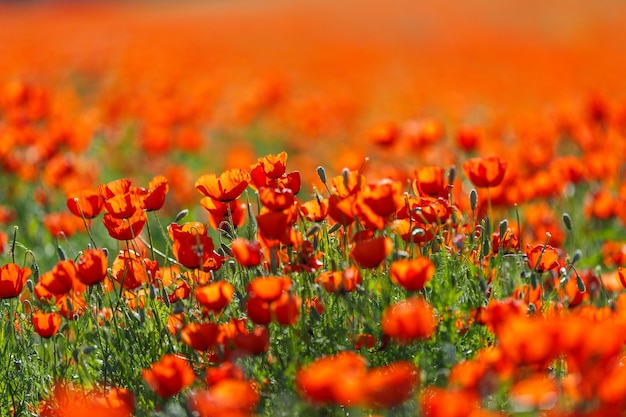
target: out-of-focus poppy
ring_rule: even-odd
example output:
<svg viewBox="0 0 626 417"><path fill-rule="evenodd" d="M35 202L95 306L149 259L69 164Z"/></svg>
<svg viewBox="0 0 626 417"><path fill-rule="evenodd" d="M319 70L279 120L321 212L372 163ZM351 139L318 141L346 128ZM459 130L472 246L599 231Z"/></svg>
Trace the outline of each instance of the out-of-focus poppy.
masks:
<svg viewBox="0 0 626 417"><path fill-rule="evenodd" d="M436 328L436 323L432 307L425 300L420 297L414 297L391 305L387 307L383 313L382 320L382 327L384 334L391 337L399 343L408 343L416 340L429 338L434 332Z"/></svg>
<svg viewBox="0 0 626 417"><path fill-rule="evenodd" d="M195 186L197 190L206 196L222 202L228 202L237 199L247 187L251 179L250 175L247 171L240 169L231 169L223 172L219 177L214 174L206 174L202 176L196 181Z"/></svg>
<svg viewBox="0 0 626 417"><path fill-rule="evenodd" d="M259 395L250 382L232 379L225 379L213 385L208 391L196 391L190 396L189 403L190 408L200 417L241 417L252 416L259 400Z"/></svg>
<svg viewBox="0 0 626 417"><path fill-rule="evenodd" d="M108 266L108 261L105 252L100 249L86 249L76 262L77 273L77 277L84 285L93 285L103 281L106 277Z"/></svg>
<svg viewBox="0 0 626 417"><path fill-rule="evenodd" d="M367 133L367 139L372 143L379 146L384 147L390 147L396 142L400 135L400 131L396 123L392 122L386 122L384 123L380 123L376 125L369 129Z"/></svg>
<svg viewBox="0 0 626 417"><path fill-rule="evenodd" d="M44 216L43 221L44 226L52 236L56 237L62 234L69 237L75 234L83 226L82 221L71 214L67 213L49 213Z"/></svg>
<svg viewBox="0 0 626 417"><path fill-rule="evenodd" d="M498 157L494 156L488 157L474 158L463 163L463 169L465 173L474 186L483 188L484 187L494 187L499 185L503 180L507 170L507 162L502 160Z"/></svg>
<svg viewBox="0 0 626 417"><path fill-rule="evenodd" d="M420 120L410 120L403 125L402 138L416 148L419 149L432 145L440 141L444 134L444 129L443 125L440 121L433 119L428 118Z"/></svg>
<svg viewBox="0 0 626 417"><path fill-rule="evenodd" d="M511 388L509 395L511 403L515 410L520 411L528 412L536 410L548 410L553 408L557 405L559 390L555 381L543 375L533 375L528 378L515 382Z"/></svg>
<svg viewBox="0 0 626 417"><path fill-rule="evenodd" d="M419 383L419 370L410 361L398 361L386 366L376 368L369 370L364 382L365 401L370 407L377 408L390 408L398 405L409 399L413 394Z"/></svg>
<svg viewBox="0 0 626 417"><path fill-rule="evenodd" d="M527 263L530 268L540 273L558 268L560 266L559 261L559 252L553 247L549 245L540 245L532 246L527 243L526 253Z"/></svg>
<svg viewBox="0 0 626 417"><path fill-rule="evenodd" d="M204 307L214 312L219 312L229 304L234 294L234 287L229 283L225 281L219 281L214 283L195 288L194 294L199 303Z"/></svg>
<svg viewBox="0 0 626 417"><path fill-rule="evenodd" d="M53 388L51 397L44 401L44 409L40 411L42 417L82 417L88 415L91 417L132 417L135 401L133 393L125 388L117 387L113 387L104 389L100 388L90 390L80 387L57 382Z"/></svg>
<svg viewBox="0 0 626 417"><path fill-rule="evenodd" d="M371 239L355 242L350 252L351 257L353 258L358 265L364 268L374 268L381 264L391 252L393 248L391 240L384 236L379 236Z"/></svg>
<svg viewBox="0 0 626 417"><path fill-rule="evenodd" d="M285 326L295 324L299 316L302 302L300 297L290 292L283 292L279 298L270 304L272 314L277 323Z"/></svg>
<svg viewBox="0 0 626 417"><path fill-rule="evenodd" d="M340 271L325 271L316 277L315 282L323 287L328 292L334 293L339 291L350 292L355 290L357 286L361 284L362 280L361 276L357 267L352 266Z"/></svg>
<svg viewBox="0 0 626 417"><path fill-rule="evenodd" d="M149 370L142 370L142 374L143 378L153 391L163 398L168 398L179 393L183 389L192 384L195 378L194 372L185 357L171 354L166 354L157 362L153 364Z"/></svg>
<svg viewBox="0 0 626 417"><path fill-rule="evenodd" d="M184 343L193 348L200 351L206 351L215 345L220 332L219 327L216 323L190 323L182 329L180 336Z"/></svg>
<svg viewBox="0 0 626 417"><path fill-rule="evenodd" d="M206 368L206 373L205 382L208 387L212 386L223 380L227 379L244 380L244 374L240 366L236 364L231 361L226 361L221 363L216 366L211 366Z"/></svg>
<svg viewBox="0 0 626 417"><path fill-rule="evenodd" d="M408 260L398 260L393 262L390 267L390 271L389 275L391 280L395 283L410 291L415 291L423 289L425 284L432 278L435 272L435 266L429 258L425 257L417 257L419 258Z"/></svg>
<svg viewBox="0 0 626 417"><path fill-rule="evenodd" d="M232 337L232 341L238 353L244 353L247 355L257 355L266 352L269 348L270 340L269 329L265 326L255 326L251 332L244 331L240 331Z"/></svg>
<svg viewBox="0 0 626 417"><path fill-rule="evenodd" d="M202 223L196 222L191 222L180 225L174 222L168 226L168 232L173 241L172 248L172 252L177 261L187 268L194 269L198 268L204 271L218 270L222 265L224 258L215 252L212 238L208 234L208 230Z"/></svg>
<svg viewBox="0 0 626 417"><path fill-rule="evenodd" d="M147 221L145 211L141 210L136 210L130 218L124 218L122 219L116 218L108 213L105 213L102 220L105 227L112 238L122 241L126 240L127 241L132 240L139 236Z"/></svg>
<svg viewBox="0 0 626 417"><path fill-rule="evenodd" d="M169 187L168 183L167 178L161 175L159 175L150 180L147 192L143 197L143 201L144 207L146 211L154 211L158 210L163 206L167 192L169 191Z"/></svg>
<svg viewBox="0 0 626 417"><path fill-rule="evenodd" d="M472 126L466 126L461 128L457 131L456 138L456 144L462 149L467 152L475 151L482 141L482 134L479 128Z"/></svg>
<svg viewBox="0 0 626 417"><path fill-rule="evenodd" d="M42 312L36 312L32 314L32 323L34 328L38 335L44 338L49 338L56 334L60 328L61 322L61 317L55 312L46 313Z"/></svg>
<svg viewBox="0 0 626 417"><path fill-rule="evenodd" d="M284 291L288 291L292 284L292 280L288 277L277 277L270 276L266 277L260 277L256 278L249 283L247 287L247 291L250 296L256 297L262 299L263 301L270 302L277 300Z"/></svg>
<svg viewBox="0 0 626 417"><path fill-rule="evenodd" d="M363 357L353 352L342 352L336 355L323 357L300 369L296 375L296 384L301 395L308 400L317 404L360 405L364 396L363 383L367 374L366 362Z"/></svg>
<svg viewBox="0 0 626 417"><path fill-rule="evenodd" d="M67 199L67 206L71 213L80 218L90 219L98 216L102 211L104 207L104 201L98 189L87 189L70 194Z"/></svg>
<svg viewBox="0 0 626 417"><path fill-rule="evenodd" d="M428 387L422 392L420 402L422 412L425 417L466 417L471 415L473 411L479 408L480 400L478 396L474 392L455 389L454 390L436 387Z"/></svg>
<svg viewBox="0 0 626 417"><path fill-rule="evenodd" d="M231 250L236 261L243 267L253 267L259 265L263 259L262 248L259 242L251 242L241 238L237 238L231 242Z"/></svg>

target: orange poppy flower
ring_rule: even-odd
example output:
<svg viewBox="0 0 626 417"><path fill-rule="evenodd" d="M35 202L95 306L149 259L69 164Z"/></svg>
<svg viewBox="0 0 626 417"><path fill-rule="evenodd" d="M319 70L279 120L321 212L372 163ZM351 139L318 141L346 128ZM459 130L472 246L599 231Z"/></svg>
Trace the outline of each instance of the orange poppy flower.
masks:
<svg viewBox="0 0 626 417"><path fill-rule="evenodd" d="M104 201L98 189L88 189L76 192L69 195L66 204L71 213L80 218L90 219L98 216L102 211L104 207Z"/></svg>
<svg viewBox="0 0 626 417"><path fill-rule="evenodd" d="M534 246L527 244L526 253L528 267L541 273L547 271L559 268L559 252L553 247L549 245L542 245L542 244Z"/></svg>
<svg viewBox="0 0 626 417"><path fill-rule="evenodd" d="M195 288L194 294L199 303L204 307L216 313L219 312L227 306L233 298L234 292L234 287L229 283L225 281L219 281L214 283Z"/></svg>
<svg viewBox="0 0 626 417"><path fill-rule="evenodd" d="M41 275L39 281L44 288L49 292L57 296L66 294L78 284L84 289L84 286L80 282L76 276L76 266L74 262L70 260L62 260L55 265L52 270Z"/></svg>
<svg viewBox="0 0 626 417"><path fill-rule="evenodd" d="M194 410L194 413L200 417L243 417L247 416L251 417L259 401L259 395L250 382L236 379L225 379L213 385L208 391L197 391L191 395L189 402L190 408Z"/></svg>
<svg viewBox="0 0 626 417"><path fill-rule="evenodd" d="M434 332L436 328L436 322L432 307L423 299L419 297L414 297L391 305L384 310L382 318L382 327L384 334L391 337L401 344L411 342L416 340L429 338Z"/></svg>
<svg viewBox="0 0 626 417"><path fill-rule="evenodd" d="M357 171L348 171L346 170L343 175L340 175L333 177L332 182L333 187L337 194L340 198L344 198L350 195L353 195L359 192L365 184L365 177Z"/></svg>
<svg viewBox="0 0 626 417"><path fill-rule="evenodd" d="M363 189L361 195L362 200L373 212L382 217L386 217L391 215L396 212L398 208L402 203L402 183L388 179L384 179L376 183L366 185Z"/></svg>
<svg viewBox="0 0 626 417"><path fill-rule="evenodd" d="M159 362L154 363L149 370L142 370L142 374L143 378L153 391L163 398L168 398L179 393L183 389L192 384L195 378L194 372L185 357L171 354L166 354L161 358Z"/></svg>
<svg viewBox="0 0 626 417"><path fill-rule="evenodd" d="M256 278L249 283L247 287L247 291L250 296L256 297L262 299L263 301L270 302L277 300L284 291L288 291L292 284L291 278L287 277L275 277L270 276L266 277L260 277Z"/></svg>
<svg viewBox="0 0 626 417"><path fill-rule="evenodd" d="M463 163L463 169L466 175L475 187L494 187L499 185L503 180L507 170L507 162L495 156L491 156L489 157L474 158Z"/></svg>
<svg viewBox="0 0 626 417"><path fill-rule="evenodd" d="M44 400L45 404L45 410L40 415L48 417L54 416L73 417L82 417L88 415L92 417L132 417L135 401L133 393L124 388L100 388L89 390L84 388L63 383L56 383L53 389L51 398Z"/></svg>
<svg viewBox="0 0 626 417"><path fill-rule="evenodd" d="M419 196L442 197L447 198L448 194L448 190L444 178L445 171L443 168L436 166L430 166L421 168L415 172L415 178L412 184L414 193Z"/></svg>
<svg viewBox="0 0 626 417"><path fill-rule="evenodd" d="M286 170L286 161L288 157L287 153L283 151L277 155L271 154L261 158L251 167L251 180L253 185L258 189L265 186L269 185L269 181L276 179L284 175Z"/></svg>
<svg viewBox="0 0 626 417"><path fill-rule="evenodd" d="M143 197L143 201L144 207L146 211L154 211L158 210L163 206L165 199L166 194L168 193L169 189L167 178L161 175L157 175L149 183L147 193Z"/></svg>
<svg viewBox="0 0 626 417"><path fill-rule="evenodd" d="M262 210L260 214L256 218L260 235L265 239L277 240L289 245L290 233L293 225L297 219L297 206L293 205L282 211L275 212Z"/></svg>
<svg viewBox="0 0 626 417"><path fill-rule="evenodd" d="M300 369L296 375L296 384L301 395L308 400L316 404L329 404L333 403L346 406L361 404L364 395L363 386L367 373L366 362L363 357L353 352L348 351L332 356L323 357Z"/></svg>
<svg viewBox="0 0 626 417"><path fill-rule="evenodd" d="M261 246L259 242L250 242L242 238L237 238L231 242L231 250L236 261L243 267L253 267L259 265L263 259L262 250Z"/></svg>
<svg viewBox="0 0 626 417"><path fill-rule="evenodd" d="M128 193L131 189L132 180L128 178L124 178L109 182L105 184L100 184L99 189L101 195L104 200L114 197L116 195L122 195Z"/></svg>
<svg viewBox="0 0 626 417"><path fill-rule="evenodd" d="M392 281L397 284L410 291L417 291L423 289L425 284L432 278L435 272L435 266L429 258L425 257L417 257L419 258L408 260L399 260L395 261L391 264L389 276Z"/></svg>
<svg viewBox="0 0 626 417"><path fill-rule="evenodd" d="M124 288L129 290L133 290L148 282L154 282L159 276L160 272L158 262L141 256L134 251L122 250L118 255L113 262L112 267L112 274L115 280Z"/></svg>
<svg viewBox="0 0 626 417"><path fill-rule="evenodd" d="M393 248L393 244L389 238L382 236L370 239L356 242L353 246L350 252L351 256L358 265L364 268L374 268L381 264L391 252Z"/></svg>
<svg viewBox="0 0 626 417"><path fill-rule="evenodd" d="M216 323L190 323L182 329L180 336L184 343L193 348L200 351L204 351L208 350L216 344L220 332L219 327Z"/></svg>
<svg viewBox="0 0 626 417"><path fill-rule="evenodd" d="M413 394L419 383L419 370L410 361L398 361L386 366L376 368L369 370L364 382L365 401L370 407L377 408L390 408L400 404L412 397Z"/></svg>
<svg viewBox="0 0 626 417"><path fill-rule="evenodd" d="M106 277L108 265L108 261L105 252L100 249L86 249L76 262L77 273L77 277L84 285L95 285L95 284L103 281Z"/></svg>
<svg viewBox="0 0 626 417"><path fill-rule="evenodd" d="M353 196L342 198L334 194L330 196L328 203L328 215L336 222L346 226L350 225L354 220L355 215L354 212L354 207L356 203L356 198Z"/></svg>
<svg viewBox="0 0 626 417"><path fill-rule="evenodd" d="M57 297L55 304L59 314L69 320L73 320L82 315L85 311L88 305L82 295L74 293L72 290L68 293Z"/></svg>
<svg viewBox="0 0 626 417"><path fill-rule="evenodd" d="M137 210L142 210L143 203L141 198L135 193L131 191L123 194L118 194L106 199L104 205L106 213L107 214L117 219L123 219L132 217Z"/></svg>
<svg viewBox="0 0 626 417"><path fill-rule="evenodd" d="M321 199L317 198L300 204L300 211L305 218L310 221L319 222L323 221L327 217L328 213L328 209L329 203L328 199Z"/></svg>
<svg viewBox="0 0 626 417"><path fill-rule="evenodd" d="M392 230L401 237L403 241L410 243L425 242L432 240L434 238L437 228L429 224L416 223L411 221L408 219L397 219L392 224Z"/></svg>
<svg viewBox="0 0 626 417"><path fill-rule="evenodd" d="M219 177L213 174L205 174L198 179L195 184L196 189L206 196L222 202L228 202L237 199L247 187L251 179L250 175L247 171L240 169L230 169L222 173Z"/></svg>
<svg viewBox="0 0 626 417"><path fill-rule="evenodd" d="M61 322L61 316L54 312L47 313L41 312L35 312L32 316L32 323L35 330L41 338L49 338L56 334L60 328Z"/></svg>
<svg viewBox="0 0 626 417"><path fill-rule="evenodd" d="M134 239L140 235L147 220L147 218L144 210L136 210L130 218L122 218L124 219L117 218L105 212L102 221L110 236L116 240L125 241L123 240L129 241Z"/></svg>
<svg viewBox="0 0 626 417"><path fill-rule="evenodd" d="M209 215L208 220L209 223L214 229L219 230L220 226L223 222L231 223L232 218L232 225L236 227L240 227L245 223L246 203L241 203L235 200L228 202L220 202L209 197L205 197L200 200L201 207L207 211Z"/></svg>
<svg viewBox="0 0 626 417"><path fill-rule="evenodd" d="M202 223L196 222L190 222L182 225L175 223L168 225L168 232L173 241L172 248L172 252L177 261L187 268L194 269L200 269L205 272L218 270L222 265L224 258L215 252L213 240L208 234L208 230Z"/></svg>

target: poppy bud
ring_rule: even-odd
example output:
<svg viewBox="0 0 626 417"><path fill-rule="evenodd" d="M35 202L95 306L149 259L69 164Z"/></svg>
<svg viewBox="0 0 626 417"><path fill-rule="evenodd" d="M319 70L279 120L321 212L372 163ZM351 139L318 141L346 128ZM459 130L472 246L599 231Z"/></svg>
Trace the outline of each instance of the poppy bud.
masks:
<svg viewBox="0 0 626 417"><path fill-rule="evenodd" d="M563 213L563 217L562 215L563 222L568 230L571 231L572 229L572 223L570 215L567 213Z"/></svg>
<svg viewBox="0 0 626 417"><path fill-rule="evenodd" d="M322 166L318 166L317 168L317 172L318 176L323 184L326 184L327 182L327 178L325 170Z"/></svg>
<svg viewBox="0 0 626 417"><path fill-rule="evenodd" d="M477 206L477 193L475 189L472 189L470 192L469 199L470 197L470 207L472 211L475 211Z"/></svg>

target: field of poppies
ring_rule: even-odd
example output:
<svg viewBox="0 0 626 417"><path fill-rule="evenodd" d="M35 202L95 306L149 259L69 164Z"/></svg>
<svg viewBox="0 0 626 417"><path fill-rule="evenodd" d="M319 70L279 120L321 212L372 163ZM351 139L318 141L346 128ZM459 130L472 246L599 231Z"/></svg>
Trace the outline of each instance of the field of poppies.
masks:
<svg viewBox="0 0 626 417"><path fill-rule="evenodd" d="M623 416L626 412L626 164L626 31L621 21L626 5L614 0L604 2L444 1L429 5L406 1L236 2L33 3L0 5L0 251L0 415L60 417L141 416L417 416L440 417L535 416Z"/></svg>

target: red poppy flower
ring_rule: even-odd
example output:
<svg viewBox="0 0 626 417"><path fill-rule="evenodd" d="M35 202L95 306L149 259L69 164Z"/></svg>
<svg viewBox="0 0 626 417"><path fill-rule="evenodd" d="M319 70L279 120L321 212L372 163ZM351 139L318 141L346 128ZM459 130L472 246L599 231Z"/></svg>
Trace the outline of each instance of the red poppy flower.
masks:
<svg viewBox="0 0 626 417"><path fill-rule="evenodd" d="M56 334L60 328L61 322L61 316L54 312L47 313L41 312L35 312L32 316L32 323L35 330L41 338L49 338Z"/></svg>
<svg viewBox="0 0 626 417"><path fill-rule="evenodd" d="M419 258L408 260L399 260L395 261L391 264L389 276L392 281L397 284L410 291L415 291L423 289L425 284L432 278L435 272L435 267L431 260L426 257L417 257Z"/></svg>
<svg viewBox="0 0 626 417"><path fill-rule="evenodd" d="M238 353L244 353L248 355L257 355L268 351L269 347L270 337L268 328L265 326L255 326L251 332L239 332L233 336L232 341L236 348Z"/></svg>
<svg viewBox="0 0 626 417"><path fill-rule="evenodd" d="M436 323L432 307L423 299L419 297L414 297L391 305L384 310L382 318L382 327L384 334L391 337L400 343L407 343L416 340L429 338L434 332L436 327Z"/></svg>
<svg viewBox="0 0 626 417"><path fill-rule="evenodd" d="M163 206L165 199L166 194L168 193L169 189L167 178L161 175L157 175L149 183L147 193L143 197L143 201L144 207L146 211L154 211L158 210Z"/></svg>
<svg viewBox="0 0 626 417"><path fill-rule="evenodd" d="M168 398L179 393L183 389L192 384L195 378L193 370L185 357L169 354L165 354L160 361L153 364L149 370L142 370L143 378L153 391L163 398Z"/></svg>
<svg viewBox="0 0 626 417"><path fill-rule="evenodd" d="M229 283L225 281L221 281L196 288L194 294L199 303L204 307L214 312L218 312L225 308L229 304L233 297L234 293L234 287Z"/></svg>
<svg viewBox="0 0 626 417"><path fill-rule="evenodd" d="M382 236L374 238L356 242L350 251L350 255L358 265L364 268L374 268L381 264L391 252L393 248L393 244L389 238Z"/></svg>
<svg viewBox="0 0 626 417"><path fill-rule="evenodd" d="M205 174L198 179L195 184L196 189L206 196L222 202L228 202L237 199L247 187L251 179L250 175L247 171L240 169L231 169L223 172L219 177L213 174Z"/></svg>
<svg viewBox="0 0 626 417"><path fill-rule="evenodd" d="M80 218L90 219L99 215L102 211L104 207L104 202L99 189L88 189L86 190L78 191L68 196L67 202L67 206L71 213Z"/></svg>
<svg viewBox="0 0 626 417"><path fill-rule="evenodd" d="M172 248L172 252L177 260L184 266L191 269L200 269L206 272L213 270L218 270L222 265L224 258L215 252L212 238L207 235L208 231L201 222L190 222L182 225L175 223L170 224L168 228L169 234L173 241Z"/></svg>
<svg viewBox="0 0 626 417"><path fill-rule="evenodd" d="M124 240L129 241L134 239L140 235L147 220L145 211L137 209L131 217L122 219L116 218L108 213L105 213L102 220L105 227L111 237L117 240L124 241Z"/></svg>
<svg viewBox="0 0 626 417"><path fill-rule="evenodd" d="M420 196L441 197L447 197L448 191L444 179L445 170L443 168L436 166L430 166L421 168L415 172L415 179L413 182L413 189L416 195Z"/></svg>
<svg viewBox="0 0 626 417"><path fill-rule="evenodd" d="M479 187L494 187L499 185L503 180L507 170L507 162L495 156L490 157L474 158L467 161L463 164L463 169L465 173L474 186Z"/></svg>
<svg viewBox="0 0 626 417"><path fill-rule="evenodd" d="M558 260L559 258L559 252L553 247L549 245L537 245L535 246L527 245L526 254L528 267L540 273L558 268L560 265Z"/></svg>
<svg viewBox="0 0 626 417"><path fill-rule="evenodd" d="M259 230L259 234L266 239L278 240L286 244L289 244L289 237L293 224L297 219L297 206L294 205L283 211L275 212L262 210L260 215L256 216L256 218Z"/></svg>
<svg viewBox="0 0 626 417"><path fill-rule="evenodd" d="M82 254L76 263L77 271L77 277L84 285L93 285L103 281L107 275L108 261L105 252L100 249L87 249Z"/></svg>
<svg viewBox="0 0 626 417"><path fill-rule="evenodd" d="M402 203L402 185L400 182L387 179L371 184L367 184L364 188L361 195L362 200L377 216L386 217L396 212L398 208Z"/></svg>

